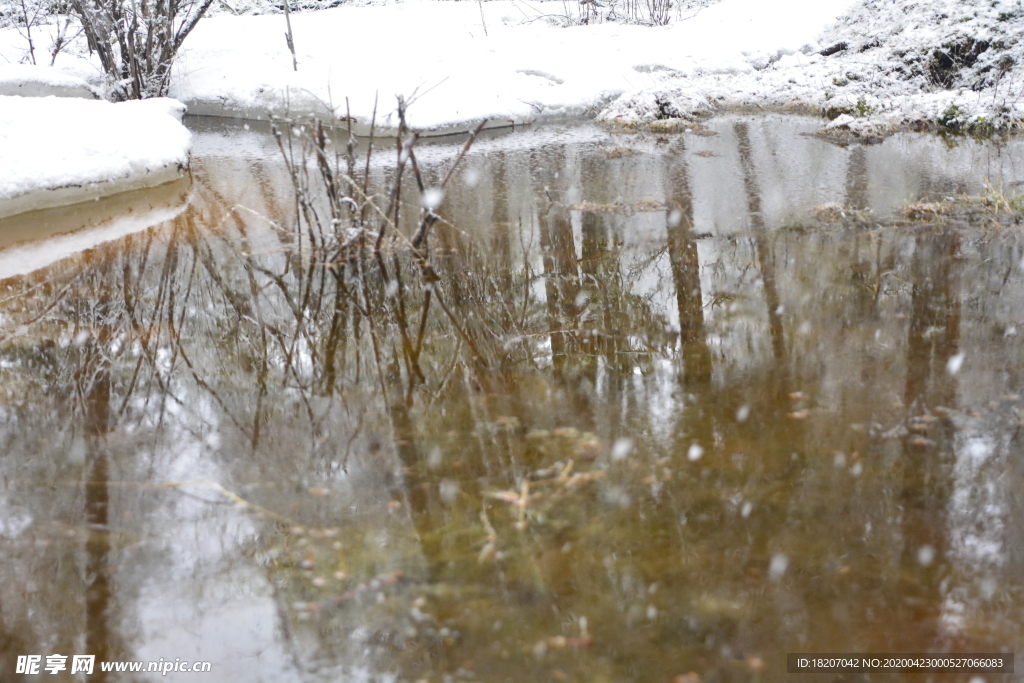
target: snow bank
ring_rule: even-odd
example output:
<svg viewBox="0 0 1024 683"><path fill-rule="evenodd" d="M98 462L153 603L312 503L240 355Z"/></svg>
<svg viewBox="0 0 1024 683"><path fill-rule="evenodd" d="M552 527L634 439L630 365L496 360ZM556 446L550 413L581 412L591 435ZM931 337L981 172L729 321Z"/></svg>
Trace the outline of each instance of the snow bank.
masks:
<svg viewBox="0 0 1024 683"><path fill-rule="evenodd" d="M618 96L661 82L667 76L677 79L704 74L749 74L787 55L819 49L814 38L852 4L852 0L724 0L691 18L662 28L611 23L563 28L545 19L545 13L563 11L560 2L535 5L499 0L482 4L431 0L415 0L386 6L338 8L291 16L299 70L294 72L283 34L285 26L281 16L223 16L204 19L190 36L176 64L170 95L187 102L191 114L265 119L266 111L344 115L347 95L352 115L365 129L379 93L379 118L386 129L398 123L386 117L394 108L394 95L421 94L409 113L411 126L441 131L488 117L501 126L544 118L595 113Z"/></svg>
<svg viewBox="0 0 1024 683"><path fill-rule="evenodd" d="M822 113L835 120L823 128L823 134L854 139L878 139L905 125L935 125L982 132L1020 128L1024 120L1024 4L1021 0L861 0L818 38L823 47L817 54L787 54L762 70L725 77L714 73L684 80L665 75L657 82L621 98L601 113L601 118L631 124L662 118L657 112L677 110L692 117L695 103L720 108L773 108Z"/></svg>
<svg viewBox="0 0 1024 683"><path fill-rule="evenodd" d="M12 96L43 97L47 96L96 99L98 95L87 82L82 79L52 67L17 64L0 64L0 96Z"/></svg>
<svg viewBox="0 0 1024 683"><path fill-rule="evenodd" d="M36 209L66 205L136 189L156 186L178 178L188 163L191 135L180 122L185 107L177 101L166 99L113 103L91 100L50 97L0 97L0 218Z"/></svg>
<svg viewBox="0 0 1024 683"><path fill-rule="evenodd" d="M904 123L919 121L935 122L953 129L979 130L1017 128L1024 122L1024 47L1024 3L1020 0L937 0L925 3L902 0L863 0L823 37L837 51L825 61L830 73L824 108L831 116L837 113Z"/></svg>
<svg viewBox="0 0 1024 683"><path fill-rule="evenodd" d="M408 114L413 127L439 133L462 130L485 117L498 126L584 115L633 126L669 121L668 130L717 110L767 108L823 114L834 120L824 133L862 139L882 137L902 126L923 123L979 131L1020 127L1024 113L1024 0L723 0L662 28L608 22L563 28L566 13L579 13L578 3L497 0L481 3L440 0L351 0L341 7L291 15L299 70L293 70L282 15L207 17L191 33L174 65L170 95L188 104L190 114L265 119L267 112L345 117L347 99L357 133L365 134L378 96L378 129L393 133L395 95L418 95ZM58 54L57 65L91 80L99 72L81 39ZM14 29L0 30L0 60L16 61L25 57ZM235 0L238 7L267 6L267 0Z"/></svg>

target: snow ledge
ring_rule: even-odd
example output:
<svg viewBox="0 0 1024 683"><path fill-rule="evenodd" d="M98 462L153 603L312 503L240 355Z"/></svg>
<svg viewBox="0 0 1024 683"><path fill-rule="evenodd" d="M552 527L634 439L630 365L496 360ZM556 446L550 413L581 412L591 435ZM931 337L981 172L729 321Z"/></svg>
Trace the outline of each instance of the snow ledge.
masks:
<svg viewBox="0 0 1024 683"><path fill-rule="evenodd" d="M129 191L158 186L178 178L188 169L191 134L180 122L186 107L179 102L166 98L118 103L51 97L0 97L0 219L29 211L78 203ZM26 131L48 131L46 135L28 135Z"/></svg>

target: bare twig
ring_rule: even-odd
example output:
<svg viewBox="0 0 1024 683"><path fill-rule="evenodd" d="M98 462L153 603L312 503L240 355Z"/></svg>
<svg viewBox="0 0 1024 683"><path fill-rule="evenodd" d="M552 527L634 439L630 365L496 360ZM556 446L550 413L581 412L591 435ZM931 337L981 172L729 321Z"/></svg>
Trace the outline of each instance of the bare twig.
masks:
<svg viewBox="0 0 1024 683"><path fill-rule="evenodd" d="M440 186L441 189L444 189L464 156L470 149L477 136L484 128L489 119L484 119L471 133L456 159L448 171Z"/></svg>
<svg viewBox="0 0 1024 683"><path fill-rule="evenodd" d="M31 18L28 15L28 11L25 0L21 0L21 6L24 18L26 35L29 47L29 54L32 64L36 66L36 61L34 51L34 46L31 34L31 29L32 25L36 20L38 16L38 8L33 14Z"/></svg>
<svg viewBox="0 0 1024 683"><path fill-rule="evenodd" d="M293 70L297 72L297 61L291 24L290 19L290 0L284 0L283 3L287 29L285 35L287 45L292 56L293 64Z"/></svg>
<svg viewBox="0 0 1024 683"><path fill-rule="evenodd" d="M375 93L375 98L372 116L371 117L370 133L369 135L363 186L362 190L364 197L368 192L368 188L370 172L370 166L375 128L377 106L379 93ZM365 221L365 205L360 217L361 223Z"/></svg>
<svg viewBox="0 0 1024 683"><path fill-rule="evenodd" d="M479 9L481 18L482 25L485 33L485 37L489 36L488 35L482 4L482 0L478 0Z"/></svg>

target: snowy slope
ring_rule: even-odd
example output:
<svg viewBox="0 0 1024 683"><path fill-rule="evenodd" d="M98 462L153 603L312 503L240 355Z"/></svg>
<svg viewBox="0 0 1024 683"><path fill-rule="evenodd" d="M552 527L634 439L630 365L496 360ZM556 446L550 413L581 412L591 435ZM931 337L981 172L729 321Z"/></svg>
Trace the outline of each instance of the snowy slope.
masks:
<svg viewBox="0 0 1024 683"><path fill-rule="evenodd" d="M65 205L140 188L156 186L179 177L188 164L191 135L180 122L185 107L175 100L161 99L114 104L102 101L51 97L0 97L0 218L31 210Z"/></svg>
<svg viewBox="0 0 1024 683"><path fill-rule="evenodd" d="M299 70L293 70L282 15L207 17L188 38L174 68L171 95L187 103L190 113L264 120L268 113L345 117L347 97L357 132L365 133L378 97L378 129L394 131L395 95L419 95L409 114L412 126L436 132L464 129L485 117L497 126L568 116L590 115L629 126L732 109L778 109L828 115L827 131L865 138L882 137L903 125L924 123L977 131L1021 127L1024 113L1024 0L723 0L662 27L607 22L564 28L566 13L580 12L578 3L497 0L481 3L446 0L351 0L338 8L291 15ZM99 71L82 40L61 52L56 65L95 84ZM0 30L0 61L24 60L23 38L10 28Z"/></svg>
<svg viewBox="0 0 1024 683"><path fill-rule="evenodd" d="M880 138L907 124L939 124L951 128L982 132L1020 128L1024 118L1024 2L1017 0L861 0L819 37L824 54L789 54L763 70L725 78L711 74L688 80L665 75L647 87L624 96L602 112L601 118L632 124L650 120L658 107L687 114L712 105L720 109L767 107L826 114L837 119L826 126L826 132L847 132L856 138Z"/></svg>
<svg viewBox="0 0 1024 683"><path fill-rule="evenodd" d="M294 71L283 35L285 25L281 16L216 17L205 19L191 35L176 66L171 95L188 103L190 113L263 118L267 110L344 115L347 95L353 116L365 125L371 117L375 94L380 94L379 114L393 111L396 94L423 93L410 112L412 126L440 130L488 117L501 124L531 121L541 117L594 113L616 97L656 82L659 74L685 75L750 73L785 55L819 48L814 38L852 4L852 0L724 0L691 18L662 28L612 23L562 28L542 17L552 7L500 0L482 4L433 0L413 0L387 6L338 8L292 16L299 71Z"/></svg>

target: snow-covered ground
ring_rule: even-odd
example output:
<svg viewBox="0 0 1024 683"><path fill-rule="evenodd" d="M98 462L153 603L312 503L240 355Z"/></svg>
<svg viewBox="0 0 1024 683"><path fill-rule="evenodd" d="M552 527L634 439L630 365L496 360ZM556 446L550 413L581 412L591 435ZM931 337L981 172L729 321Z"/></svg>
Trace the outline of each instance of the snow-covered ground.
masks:
<svg viewBox="0 0 1024 683"><path fill-rule="evenodd" d="M1020 129L1024 123L1024 4L1021 0L860 0L816 39L824 48L816 54L788 54L763 70L731 75L706 73L696 78L661 77L658 83L622 97L601 113L602 118L627 122L650 120L655 106L687 115L700 107L789 109L825 114L834 119L824 131L864 138L881 138L904 125L933 124L985 133L992 130Z"/></svg>
<svg viewBox="0 0 1024 683"><path fill-rule="evenodd" d="M385 128L398 124L386 114L394 109L395 95L421 94L410 112L410 125L425 129L443 129L489 118L498 126L566 115L595 114L618 96L660 82L662 73L688 78L702 73L751 73L782 55L819 50L815 39L853 0L786 0L786 17L779 17L779 3L760 0L723 0L689 20L658 27L606 23L565 28L542 17L554 7L501 0L481 4L432 0L413 0L385 6L343 7L291 17L299 69L295 71L282 33L284 25L282 16L216 17L205 19L190 37L177 64L171 95L187 103L191 113L257 117L269 110L345 114L345 96L353 116L364 125L371 119L376 94Z"/></svg>
<svg viewBox="0 0 1024 683"><path fill-rule="evenodd" d="M152 187L177 179L188 165L191 134L181 123L184 105L167 98L114 104L97 100L60 97L34 97L0 96L0 219L27 211L66 205L138 189Z"/></svg>
<svg viewBox="0 0 1024 683"><path fill-rule="evenodd" d="M1024 120L1024 10L1020 0L727 0L688 13L676 12L668 26L646 26L608 21L566 27L566 14L581 11L574 3L495 0L481 3L440 0L355 0L331 9L291 14L298 69L294 70L285 39L285 19L282 15L238 16L226 5L221 15L204 18L185 43L176 63L170 94L188 104L190 113L264 119L267 112L345 116L347 105L359 128L366 130L378 97L378 126L394 129L395 95L418 96L409 116L413 127L438 131L463 128L486 116L497 126L582 114L627 125L683 122L716 111L739 108L771 108L829 114L832 133L879 137L902 125L923 122L977 130L1015 128ZM100 84L99 70L80 41L57 54L56 66ZM21 62L26 52L23 31L0 29L0 61ZM46 32L39 31L36 50L47 55Z"/></svg>

